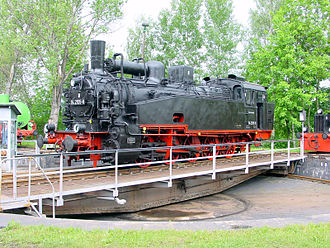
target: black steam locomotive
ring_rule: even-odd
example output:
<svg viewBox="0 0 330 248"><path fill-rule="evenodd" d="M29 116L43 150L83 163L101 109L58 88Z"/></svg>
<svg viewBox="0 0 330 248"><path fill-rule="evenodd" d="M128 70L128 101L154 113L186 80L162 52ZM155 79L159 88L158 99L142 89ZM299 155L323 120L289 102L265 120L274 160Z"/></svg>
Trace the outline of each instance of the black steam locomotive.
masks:
<svg viewBox="0 0 330 248"><path fill-rule="evenodd" d="M74 74L69 87L64 90L65 105L64 122L67 131L55 131L55 126L50 124L46 125L47 138L38 137L39 146L48 143L56 144L67 151L101 150L127 148L154 147L161 147L155 152L135 152L125 153L120 159L125 162L140 161L155 161L169 158L169 152L160 148L166 146L213 144L253 141L270 138L273 125L274 103L268 103L265 88L259 85L246 82L241 78L231 75L225 79L217 79L205 78L197 87L193 78L193 68L181 65L168 67L168 78L165 78L165 67L161 62L151 61L146 63L141 59L132 62L124 61L122 54L114 54L113 58L104 59L105 42L94 40L91 44L91 72L86 65L82 72ZM173 149L173 158L184 158L190 156L204 156L210 154L210 150L198 147L193 149ZM235 152L244 151L245 146L235 145L217 147L217 154L231 154ZM113 156L107 155L89 155L88 159L93 160L96 167L98 161L110 164L113 160Z"/></svg>

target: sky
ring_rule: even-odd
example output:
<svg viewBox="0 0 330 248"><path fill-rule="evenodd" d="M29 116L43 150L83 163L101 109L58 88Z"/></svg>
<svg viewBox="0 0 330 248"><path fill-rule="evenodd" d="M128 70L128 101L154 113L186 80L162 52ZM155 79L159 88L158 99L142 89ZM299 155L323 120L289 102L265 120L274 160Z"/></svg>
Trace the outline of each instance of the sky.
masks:
<svg viewBox="0 0 330 248"><path fill-rule="evenodd" d="M171 0L128 0L123 9L123 16L121 20L117 22L112 28L111 33L97 37L99 39L105 40L105 41L113 46L113 51L123 53L125 56L125 46L128 34L129 28L133 28L136 24L137 20L142 16L149 17L156 19L160 11L165 8L169 8ZM256 7L254 0L233 0L234 6L234 16L237 21L246 27L248 26L249 12L250 9L255 9ZM321 86L326 87L330 87L330 80L326 80L321 82Z"/></svg>
<svg viewBox="0 0 330 248"><path fill-rule="evenodd" d="M124 53L126 40L128 35L128 30L136 25L136 21L142 16L149 17L156 19L160 11L165 8L169 8L171 0L128 0L123 9L124 14L122 20L117 22L112 28L112 32L105 36L97 37L103 39L110 43L114 46L114 51ZM253 0L233 0L234 6L234 15L236 20L243 25L247 26L248 21L249 9L251 8L255 8L255 4Z"/></svg>

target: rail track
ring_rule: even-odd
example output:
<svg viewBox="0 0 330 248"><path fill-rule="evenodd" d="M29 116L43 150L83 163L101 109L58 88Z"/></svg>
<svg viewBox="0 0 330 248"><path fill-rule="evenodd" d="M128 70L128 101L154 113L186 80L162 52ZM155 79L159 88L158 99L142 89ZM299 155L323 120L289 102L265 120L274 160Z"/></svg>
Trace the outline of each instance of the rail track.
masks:
<svg viewBox="0 0 330 248"><path fill-rule="evenodd" d="M114 177L115 173L114 169L104 169L99 166L99 170L87 171L73 171L80 168L75 168L65 168L63 171L63 181L85 180L99 178ZM118 175L134 175L144 173L150 173L169 169L169 165L165 164L158 165L152 165L144 168L140 167L118 168ZM173 170L181 168L204 166L210 165L213 160L205 159L191 162L177 162L173 164ZM234 164L245 161L245 156L234 156L230 158L217 158L217 165L229 165ZM31 185L49 184L45 178L39 171L35 170L31 174ZM12 173L2 173L2 188L4 189L13 187L13 177ZM24 186L28 185L28 171L21 171L17 173L17 187ZM50 181L54 183L58 182L60 176L58 170L50 169L45 171ZM249 158L250 162L257 162L262 159L269 158L271 154L251 154ZM278 155L285 153L275 153ZM23 178L22 175L26 175Z"/></svg>
<svg viewBox="0 0 330 248"><path fill-rule="evenodd" d="M291 174L289 174L288 177L290 178L304 180L316 182L318 182L326 184L330 184L330 180L317 178L303 176Z"/></svg>

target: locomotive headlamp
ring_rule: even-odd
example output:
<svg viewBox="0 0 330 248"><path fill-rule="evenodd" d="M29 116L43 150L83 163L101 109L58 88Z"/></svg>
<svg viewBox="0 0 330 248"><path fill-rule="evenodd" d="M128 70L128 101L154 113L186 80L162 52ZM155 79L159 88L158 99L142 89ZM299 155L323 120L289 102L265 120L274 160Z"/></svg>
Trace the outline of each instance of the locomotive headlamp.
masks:
<svg viewBox="0 0 330 248"><path fill-rule="evenodd" d="M73 88L75 86L75 82L76 81L72 80L71 79L70 84Z"/></svg>

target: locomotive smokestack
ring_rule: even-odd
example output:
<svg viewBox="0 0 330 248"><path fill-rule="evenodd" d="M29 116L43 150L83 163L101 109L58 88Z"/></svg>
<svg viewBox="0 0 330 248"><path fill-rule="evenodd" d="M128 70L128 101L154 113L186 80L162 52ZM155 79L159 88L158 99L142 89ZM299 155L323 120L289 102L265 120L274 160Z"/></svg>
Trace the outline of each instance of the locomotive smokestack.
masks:
<svg viewBox="0 0 330 248"><path fill-rule="evenodd" d="M105 41L99 40L91 40L90 42L90 46L91 64L91 69L95 71L95 72L102 73L104 72L104 63L105 45Z"/></svg>

